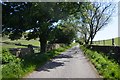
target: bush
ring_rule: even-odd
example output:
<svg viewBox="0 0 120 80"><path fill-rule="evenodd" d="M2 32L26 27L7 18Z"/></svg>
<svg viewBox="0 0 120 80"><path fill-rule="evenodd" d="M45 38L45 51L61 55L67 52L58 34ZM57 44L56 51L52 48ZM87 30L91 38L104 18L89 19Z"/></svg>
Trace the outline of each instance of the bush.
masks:
<svg viewBox="0 0 120 80"><path fill-rule="evenodd" d="M3 78L17 78L21 77L21 75L23 72L22 67L20 63L11 63L4 65L4 67L2 69L2 74Z"/></svg>
<svg viewBox="0 0 120 80"><path fill-rule="evenodd" d="M20 74L24 71L22 71L21 59L18 58L10 53L8 49L2 49L2 65L3 63L2 68L2 77L5 78L17 78L21 76L22 75L18 75Z"/></svg>
<svg viewBox="0 0 120 80"><path fill-rule="evenodd" d="M108 59L108 57L104 55L102 54L104 53L99 53L95 51L93 51L84 47L85 46L81 46L81 49L84 51L84 55L85 53L94 65L98 71L101 76L102 74L103 78L109 79L107 80L111 79L116 80L120 79L120 67L118 63L117 63L113 60Z"/></svg>
<svg viewBox="0 0 120 80"><path fill-rule="evenodd" d="M3 49L2 52L2 64L4 64L12 62L19 62L21 60L19 58L15 58L17 57L13 55L7 50L9 49Z"/></svg>

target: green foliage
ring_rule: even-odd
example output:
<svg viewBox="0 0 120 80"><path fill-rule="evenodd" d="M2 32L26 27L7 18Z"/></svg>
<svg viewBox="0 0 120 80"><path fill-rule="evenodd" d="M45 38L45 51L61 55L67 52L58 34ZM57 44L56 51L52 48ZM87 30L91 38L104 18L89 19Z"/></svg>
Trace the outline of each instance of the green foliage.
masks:
<svg viewBox="0 0 120 80"><path fill-rule="evenodd" d="M75 41L81 45L83 45L83 39L81 38L75 38Z"/></svg>
<svg viewBox="0 0 120 80"><path fill-rule="evenodd" d="M103 78L109 79L107 80L111 79L116 80L120 79L120 67L118 63L117 63L113 60L109 60L107 56L106 56L101 53L99 53L95 51L90 50L82 46L81 45L81 49L84 51L85 55L89 56L88 57L94 65L98 71L101 76L102 74Z"/></svg>
<svg viewBox="0 0 120 80"><path fill-rule="evenodd" d="M10 39L14 40L19 39L24 35L23 33L29 30L29 31L26 37L25 37L27 40L39 38L40 43L41 47L41 52L46 52L46 46L47 42L52 35L49 33L54 30L54 28L53 23L58 22L60 20L67 19L69 15L75 14L75 13L79 12L80 8L81 4L82 5L81 1L80 3L75 2L73 3L58 3L60 2L52 3L23 3L25 2L19 3L14 3L10 2L12 3L4 3L2 4L3 8L3 12L4 14L2 15L3 19L3 28L2 26L3 31L2 32L8 35ZM66 36L73 36L73 32L71 33L67 32L69 33L64 33L67 34L64 39L65 39L64 41L70 40L68 42L72 41L71 40L71 39L66 38Z"/></svg>
<svg viewBox="0 0 120 80"><path fill-rule="evenodd" d="M66 26L62 25L57 27L56 28L54 31L54 36L53 34L54 38L49 42L54 43L60 43L69 44L74 40L76 36L76 31L71 27L73 26L64 25Z"/></svg>
<svg viewBox="0 0 120 80"><path fill-rule="evenodd" d="M17 78L21 77L21 75L23 72L22 67L20 63L21 62L17 63L12 62L12 63L7 64L3 66L2 71L2 77L5 78Z"/></svg>
<svg viewBox="0 0 120 80"><path fill-rule="evenodd" d="M60 48L49 51L47 53L43 54L38 53L27 55L25 56L21 59L14 57L14 61L13 58L11 61L11 55L7 55L9 54L9 51L5 51L4 49L4 53L7 53L4 55L10 57L10 59L8 61L10 62L7 64L2 65L2 74L3 80L6 80L6 78L12 78L16 80L19 78L23 77L24 76L30 72L31 72L36 69L43 65L44 64L49 60L58 55L62 52L69 48L70 48L75 45L77 44L72 44L68 46L60 47Z"/></svg>
<svg viewBox="0 0 120 80"><path fill-rule="evenodd" d="M14 62L19 62L20 60L21 59L17 58L13 55L6 49L3 49L2 52L2 64Z"/></svg>
<svg viewBox="0 0 120 80"><path fill-rule="evenodd" d="M102 3L98 2L96 3L86 2L88 3L83 3L87 5L86 6L82 6L83 9L79 11L81 12L76 15L76 16L78 19L78 26L79 24L78 28L79 27L78 31L81 33L81 37L83 38L86 45L89 44L91 45L96 34L96 33L108 24L110 20L111 16L113 13L114 8L114 4L110 3ZM79 25L80 24L82 25Z"/></svg>
<svg viewBox="0 0 120 80"><path fill-rule="evenodd" d="M17 78L20 77L21 75L19 75L20 73L22 73L21 59L20 58L18 58L10 53L8 50L8 49L2 49L2 64L3 66L2 66L2 76L3 76L3 78ZM19 74L18 74L19 73Z"/></svg>

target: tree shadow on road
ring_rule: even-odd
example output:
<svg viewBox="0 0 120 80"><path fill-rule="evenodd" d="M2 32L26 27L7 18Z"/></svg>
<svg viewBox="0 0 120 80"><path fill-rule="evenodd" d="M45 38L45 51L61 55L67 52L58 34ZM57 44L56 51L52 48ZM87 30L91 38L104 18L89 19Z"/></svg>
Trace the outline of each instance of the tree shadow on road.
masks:
<svg viewBox="0 0 120 80"><path fill-rule="evenodd" d="M50 69L55 69L57 67L64 66L64 63L63 62L59 62L51 61L47 63L42 67L36 70L37 71L45 71L50 72L49 68Z"/></svg>
<svg viewBox="0 0 120 80"><path fill-rule="evenodd" d="M65 62L69 62L70 61L62 60L64 58L69 59L67 58L72 58L72 56L70 55L61 54L53 58L55 61L52 61L52 60L46 63L45 65L35 71L46 71L50 72L50 69L54 69L61 66L65 66L64 65ZM56 58L57 60L55 60ZM59 59L60 60L58 60L58 59Z"/></svg>
<svg viewBox="0 0 120 80"><path fill-rule="evenodd" d="M72 56L70 55L66 55L68 54L64 55L66 54L61 54L57 56L52 59L61 58L72 58Z"/></svg>

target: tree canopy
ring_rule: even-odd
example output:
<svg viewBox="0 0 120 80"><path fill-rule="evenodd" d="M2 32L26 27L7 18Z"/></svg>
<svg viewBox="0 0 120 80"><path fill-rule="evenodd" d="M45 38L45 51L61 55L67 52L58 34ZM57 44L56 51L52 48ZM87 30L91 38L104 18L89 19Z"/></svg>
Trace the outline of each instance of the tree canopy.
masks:
<svg viewBox="0 0 120 80"><path fill-rule="evenodd" d="M78 30L81 34L84 40L85 44L89 44L91 45L95 36L97 32L106 26L109 22L113 13L115 5L114 5L111 3L100 3L96 2L98 3L86 3L86 6L83 6L83 10L81 11L79 11L81 12L76 15L77 20L78 18L77 23L79 24L78 27L79 27Z"/></svg>
<svg viewBox="0 0 120 80"><path fill-rule="evenodd" d="M5 34L9 35L9 38L13 40L19 39L24 35L23 33L27 31L28 31L28 33L26 37L25 37L27 40L39 38L41 50L41 52L46 52L47 41L58 42L62 43L60 42L70 43L74 38L77 31L78 31L82 34L85 44L87 44L90 42L91 45L93 40L93 39L98 31L108 24L109 21L112 14L113 8L112 4L110 3L100 3L92 2L94 3L88 2L67 2L69 3L61 2L40 2L42 3L36 2L32 3L30 2L24 3L26 2L18 3L10 2L8 3L2 3L3 8L2 14L3 12L2 18L3 16L3 24L2 33ZM64 21L59 25L54 25L52 24L57 23L60 21Z"/></svg>
<svg viewBox="0 0 120 80"><path fill-rule="evenodd" d="M81 7L82 3L76 3L78 2L70 3L57 3L59 2L49 3L50 2L46 3L45 2L39 3L14 3L10 2L12 3L4 3L2 4L3 8L3 33L5 32L6 34L10 33L9 36L9 38L13 40L22 38L23 31L24 32L28 30L29 30L28 36L26 37L28 40L31 39L39 38L41 50L41 52L45 52L46 51L46 47L47 41L48 40L50 36L50 32L55 28L52 26L54 22L58 22L58 20L67 19L68 16L74 14L80 10L80 5Z"/></svg>

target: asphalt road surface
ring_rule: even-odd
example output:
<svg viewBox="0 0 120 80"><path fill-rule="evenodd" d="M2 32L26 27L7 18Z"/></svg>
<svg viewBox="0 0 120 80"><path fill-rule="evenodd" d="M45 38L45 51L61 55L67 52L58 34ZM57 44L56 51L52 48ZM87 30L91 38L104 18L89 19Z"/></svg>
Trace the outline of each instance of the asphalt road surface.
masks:
<svg viewBox="0 0 120 80"><path fill-rule="evenodd" d="M50 61L49 60L46 64L35 71L34 71L25 77L23 78L100 78L96 70L90 62L83 54L79 48L79 45L76 46L70 49L65 52L64 52Z"/></svg>

